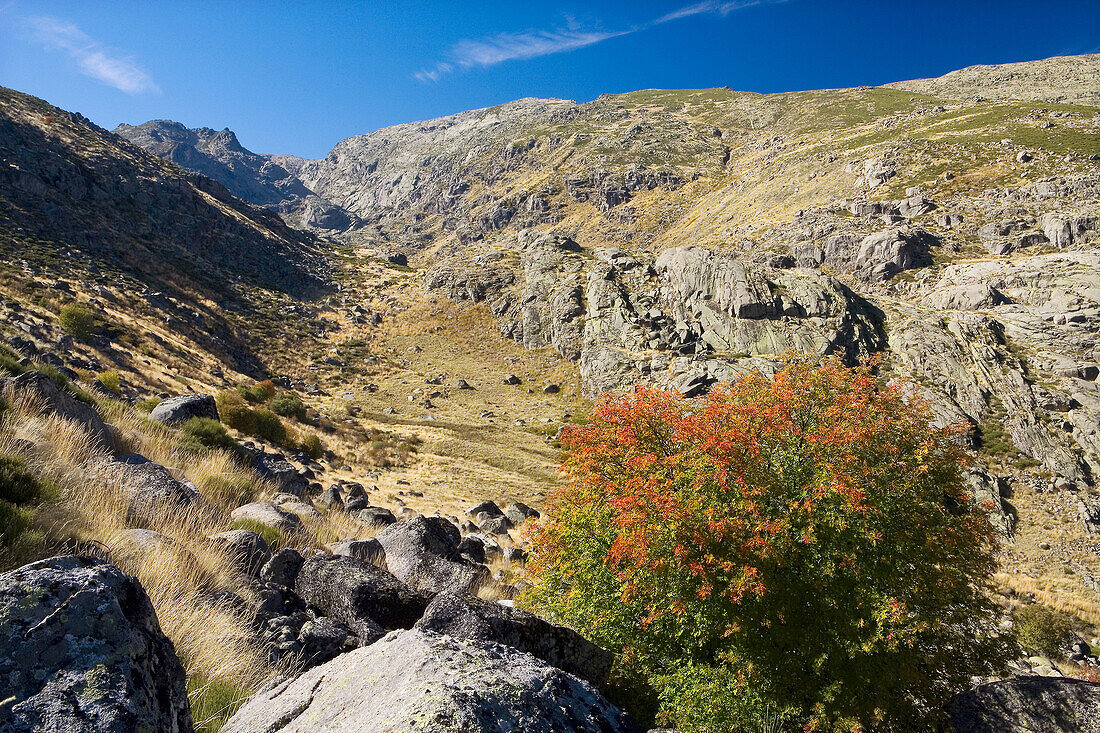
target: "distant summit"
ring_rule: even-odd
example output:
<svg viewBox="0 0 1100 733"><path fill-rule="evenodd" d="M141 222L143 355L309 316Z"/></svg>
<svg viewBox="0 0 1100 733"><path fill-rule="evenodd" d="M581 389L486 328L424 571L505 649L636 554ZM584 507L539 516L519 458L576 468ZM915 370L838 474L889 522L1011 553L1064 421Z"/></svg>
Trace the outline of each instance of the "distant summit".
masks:
<svg viewBox="0 0 1100 733"><path fill-rule="evenodd" d="M991 65L976 65L953 71L937 78L902 81L884 85L890 87L951 99L965 99L979 96L989 100L1018 100L1100 106L1100 54L1071 55L1026 62Z"/></svg>
<svg viewBox="0 0 1100 733"><path fill-rule="evenodd" d="M354 226L354 220L341 209L318 197L295 176L268 156L254 153L243 147L233 131L228 128L218 131L206 127L191 129L177 122L166 120L153 120L137 126L119 125L113 133L185 169L202 174L220 183L236 196L257 205L274 209L284 216L292 225L311 230L345 230Z"/></svg>

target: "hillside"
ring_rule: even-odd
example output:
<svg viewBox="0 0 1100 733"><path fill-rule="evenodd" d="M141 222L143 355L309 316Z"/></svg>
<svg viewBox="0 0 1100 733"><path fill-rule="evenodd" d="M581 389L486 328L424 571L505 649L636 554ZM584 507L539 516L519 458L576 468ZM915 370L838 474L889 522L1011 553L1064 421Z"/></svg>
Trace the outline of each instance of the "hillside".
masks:
<svg viewBox="0 0 1100 733"><path fill-rule="evenodd" d="M541 354L547 349L578 370L586 395L648 381L696 393L747 368L765 368L785 350L840 354L851 361L878 354L885 369L911 378L935 404L943 422L964 422L984 469L974 480L1003 495L1007 528L1019 512L1011 566L1039 580L1026 581L1097 613L1095 542L1075 522L1079 491L1090 491L1100 470L1096 341L1100 272L1097 256L1097 108L1051 101L1050 81L1072 62L1066 94L1085 89L1100 65L1100 56L1032 62L1011 68L1014 96L1045 101L998 100L1004 70L964 69L941 96L893 88L864 88L762 95L727 90L643 91L602 97L589 103L529 99L348 138L318 161L274 157L306 187L370 224L337 236L352 247L343 276L346 314L376 291L356 273L362 258L403 254L420 271L428 294L487 309L501 334ZM1054 526L1037 518L1049 513L1064 519ZM1054 550L1039 549L1054 535ZM1060 562L1077 569L1062 575Z"/></svg>
<svg viewBox="0 0 1100 733"><path fill-rule="evenodd" d="M649 383L694 398L753 369L771 375L789 354L834 355L849 364L868 362L929 402L937 425L960 425L973 500L988 507L1002 539L996 601L1007 610L1039 602L1069 614L1085 639L1100 636L1100 111L1095 90L1100 54L957 71L937 79L858 88L761 95L725 89L635 91L585 102L533 98L348 137L321 160L251 153L229 132L159 120L106 132L79 115L0 88L0 329L7 344L0 365L19 380L6 382L3 446L59 487L61 513L38 516L41 547L95 546L150 585L153 605L192 621L169 632L207 655L216 644L183 612L211 594L231 592L241 603L220 620L252 669L227 671L189 647L181 659L213 729L267 678L321 644L304 669L423 617L445 581L404 556L418 542L458 565L467 588L489 598L512 597L522 577L523 521L562 480L557 434L565 424L587 422L598 396ZM361 582L362 564L386 568L422 596L409 621L377 623L321 587ZM138 452L164 466L189 513L138 522L114 475ZM86 421L112 440L113 456L79 443L15 389L29 382L96 404L100 416ZM199 559L180 601L162 567L149 568L120 550L138 524L179 539ZM164 424L148 416L162 398L209 392L220 423ZM213 552L208 538L244 530L271 540L246 565ZM270 697L291 712L311 705L316 669ZM243 709L254 727L280 725L262 693ZM411 632L387 641L431 661L439 651ZM369 544L379 517L390 520L396 549ZM483 512L487 498L520 512L513 526ZM311 565L302 577L278 564L285 546ZM357 561L328 575L324 565L348 554ZM259 583L260 566L287 582ZM74 305L93 323L72 325ZM1042 660L1023 668L1060 674ZM208 677L240 688L202 687Z"/></svg>
<svg viewBox="0 0 1100 733"><path fill-rule="evenodd" d="M1039 61L966 67L937 78L896 82L885 86L953 99L960 99L979 96L993 100L1009 100L1013 99L1057 103L1069 103L1096 106L1100 105L1100 59L1097 54L1055 57Z"/></svg>

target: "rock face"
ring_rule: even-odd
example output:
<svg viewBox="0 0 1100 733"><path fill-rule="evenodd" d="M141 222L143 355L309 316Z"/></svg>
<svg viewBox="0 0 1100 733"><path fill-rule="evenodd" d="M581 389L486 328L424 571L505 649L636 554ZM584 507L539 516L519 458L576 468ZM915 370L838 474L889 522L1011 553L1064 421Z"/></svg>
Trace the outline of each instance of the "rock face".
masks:
<svg viewBox="0 0 1100 733"><path fill-rule="evenodd" d="M409 628L419 619L427 605L427 598L412 590L388 572L360 559L352 557L320 555L306 559L296 577L293 588L305 602L325 615L340 621L356 633L363 644L369 644L382 636L384 630Z"/></svg>
<svg viewBox="0 0 1100 733"><path fill-rule="evenodd" d="M489 641L501 644L535 656L550 664L599 686L606 684L613 659L612 654L589 641L570 629L552 624L530 613L483 600L466 594L439 594L428 606L415 628L447 635L460 639Z"/></svg>
<svg viewBox="0 0 1100 733"><path fill-rule="evenodd" d="M225 725L222 733L303 733L322 730L331 733L370 731L377 733L461 731L484 733L560 733L564 731L599 731L607 733L641 733L641 729L623 712L612 706L592 686L531 656L502 646L411 630L392 633L372 645L347 653L290 681L280 682L256 694Z"/></svg>
<svg viewBox="0 0 1100 733"><path fill-rule="evenodd" d="M458 551L461 536L458 528L445 519L421 516L390 525L378 535L377 539L384 549L387 566L394 575L415 590L431 595L451 590L464 591L487 577L485 567L472 564L462 558Z"/></svg>
<svg viewBox="0 0 1100 733"><path fill-rule="evenodd" d="M5 697L15 697L0 707L0 730L15 733L50 730L96 733L190 733L192 726L183 670L171 642L162 633L150 601L137 581L106 562L87 558L55 557L0 575L0 673Z"/></svg>
<svg viewBox="0 0 1100 733"><path fill-rule="evenodd" d="M46 412L55 414L77 423L105 448L111 448L113 444L112 433L94 408L80 401L63 389L51 378L39 371L29 371L16 377L1 380L5 391L9 390L14 394L24 394L33 401L38 402Z"/></svg>
<svg viewBox="0 0 1100 733"><path fill-rule="evenodd" d="M1066 731L1077 731L1081 733L1100 733L1100 684L1065 678L1037 677L1024 677L983 684L956 697L950 707L952 722L957 733L1062 733Z"/></svg>
<svg viewBox="0 0 1100 733"><path fill-rule="evenodd" d="M191 418L196 417L220 420L214 397L206 394L195 394L169 398L159 403L149 414L150 419L170 425L179 425Z"/></svg>

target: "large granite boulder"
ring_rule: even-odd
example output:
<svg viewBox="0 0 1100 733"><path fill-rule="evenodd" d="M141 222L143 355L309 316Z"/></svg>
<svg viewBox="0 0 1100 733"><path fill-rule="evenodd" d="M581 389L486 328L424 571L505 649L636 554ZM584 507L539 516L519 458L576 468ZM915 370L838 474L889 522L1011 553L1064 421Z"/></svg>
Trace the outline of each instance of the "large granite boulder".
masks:
<svg viewBox="0 0 1100 733"><path fill-rule="evenodd" d="M408 587L388 572L358 558L335 555L316 555L305 560L294 581L294 590L306 603L324 615L340 621L355 633L363 644L371 643L383 635L383 630L409 628L419 619L427 605L429 599Z"/></svg>
<svg viewBox="0 0 1100 733"><path fill-rule="evenodd" d="M629 715L613 706L592 686L529 655L504 646L412 630L393 632L374 644L349 652L292 680L281 680L262 690L242 706L221 731L227 733L299 733L322 731L329 733L357 733L361 731L417 733L460 731L483 733L561 733L565 731L598 731L602 733L642 733Z"/></svg>
<svg viewBox="0 0 1100 733"><path fill-rule="evenodd" d="M528 612L483 600L467 594L439 594L428 606L415 628L448 635L461 639L492 641L533 655L556 667L601 686L607 682L613 658L610 652L589 641L571 629L554 625Z"/></svg>
<svg viewBox="0 0 1100 733"><path fill-rule="evenodd" d="M388 569L398 578L417 591L432 595L449 590L464 591L489 578L487 568L464 560L458 550L461 539L460 530L443 517L426 517L422 515L409 520L390 525L376 537L384 549Z"/></svg>
<svg viewBox="0 0 1100 733"><path fill-rule="evenodd" d="M209 510L210 506L190 481L177 479L167 467L149 460L138 454L126 454L112 464L118 473L121 487L129 497L126 521L133 526L141 527L173 513L184 512L191 510Z"/></svg>
<svg viewBox="0 0 1100 733"><path fill-rule="evenodd" d="M1043 677L1023 677L982 684L955 697L950 706L951 719L956 733L1061 733L1072 731L1079 733L1100 733L1100 684L1067 678Z"/></svg>
<svg viewBox="0 0 1100 733"><path fill-rule="evenodd" d="M29 371L12 378L0 379L4 392L9 391L13 394L24 394L40 405L45 412L56 414L80 425L95 440L103 447L110 449L114 445L113 428L105 423L94 408L78 400L44 373L37 371Z"/></svg>
<svg viewBox="0 0 1100 733"><path fill-rule="evenodd" d="M230 517L234 520L245 520L259 523L273 528L285 533L293 533L303 529L303 524L298 516L269 502L253 502L239 507L231 512Z"/></svg>
<svg viewBox="0 0 1100 733"><path fill-rule="evenodd" d="M39 561L0 576L0 695L13 699L0 706L0 732L9 733L52 731L59 733L190 733L192 727L184 670L169 639L162 633L149 598L136 579L103 560L66 556Z"/></svg>
<svg viewBox="0 0 1100 733"><path fill-rule="evenodd" d="M206 418L220 420L215 400L213 396L206 394L193 394L168 398L159 403L149 414L150 419L169 425L179 425L194 417Z"/></svg>

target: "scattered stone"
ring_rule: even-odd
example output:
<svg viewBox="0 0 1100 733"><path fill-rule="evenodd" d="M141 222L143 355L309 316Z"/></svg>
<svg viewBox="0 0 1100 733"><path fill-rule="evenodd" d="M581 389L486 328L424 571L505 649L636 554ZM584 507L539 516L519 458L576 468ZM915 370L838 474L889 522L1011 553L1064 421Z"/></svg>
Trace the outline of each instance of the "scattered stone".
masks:
<svg viewBox="0 0 1100 733"><path fill-rule="evenodd" d="M196 417L220 420L215 400L213 396L206 394L193 394L174 397L161 401L149 414L150 419L169 425L175 426L181 424L189 419Z"/></svg>
<svg viewBox="0 0 1100 733"><path fill-rule="evenodd" d="M508 374L503 378L503 383L507 385L517 385L521 383L521 379L513 374Z"/></svg>

